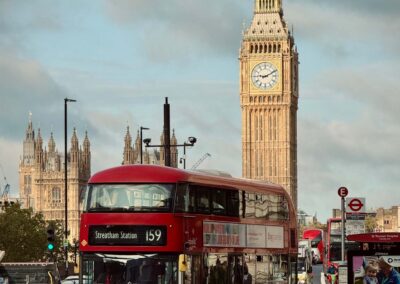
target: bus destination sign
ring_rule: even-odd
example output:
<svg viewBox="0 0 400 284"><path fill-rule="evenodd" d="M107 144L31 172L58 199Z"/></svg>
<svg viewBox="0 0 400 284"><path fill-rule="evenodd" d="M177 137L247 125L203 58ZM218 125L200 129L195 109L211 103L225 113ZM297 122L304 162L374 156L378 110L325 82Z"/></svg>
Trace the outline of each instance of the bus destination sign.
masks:
<svg viewBox="0 0 400 284"><path fill-rule="evenodd" d="M96 226L90 226L89 231L89 245L114 246L161 246L166 245L166 226L137 226L115 225L111 225L105 226L100 225Z"/></svg>

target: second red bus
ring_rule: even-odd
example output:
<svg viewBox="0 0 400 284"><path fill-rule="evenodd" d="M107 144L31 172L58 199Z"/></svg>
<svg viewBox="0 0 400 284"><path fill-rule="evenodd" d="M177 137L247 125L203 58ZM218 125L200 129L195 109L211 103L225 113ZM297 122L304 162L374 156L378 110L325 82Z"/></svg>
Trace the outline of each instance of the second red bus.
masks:
<svg viewBox="0 0 400 284"><path fill-rule="evenodd" d="M303 232L303 239L305 239L310 240L311 244L311 248L313 256L313 263L323 263L325 251L324 235L324 231L321 229L305 229Z"/></svg>

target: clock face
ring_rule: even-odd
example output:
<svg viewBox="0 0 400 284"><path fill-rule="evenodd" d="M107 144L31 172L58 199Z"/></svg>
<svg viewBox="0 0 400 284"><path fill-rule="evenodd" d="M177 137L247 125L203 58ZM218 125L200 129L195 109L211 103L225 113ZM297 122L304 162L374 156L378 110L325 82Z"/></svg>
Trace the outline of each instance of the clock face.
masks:
<svg viewBox="0 0 400 284"><path fill-rule="evenodd" d="M258 64L253 68L251 76L252 76L252 81L255 86L260 89L264 90L271 89L278 81L278 69L272 64L267 62L263 62Z"/></svg>

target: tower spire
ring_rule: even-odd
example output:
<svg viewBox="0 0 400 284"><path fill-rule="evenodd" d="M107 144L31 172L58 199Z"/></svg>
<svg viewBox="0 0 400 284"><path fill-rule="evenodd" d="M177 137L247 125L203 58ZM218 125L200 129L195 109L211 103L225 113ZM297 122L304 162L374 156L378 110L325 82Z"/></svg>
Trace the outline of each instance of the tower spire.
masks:
<svg viewBox="0 0 400 284"><path fill-rule="evenodd" d="M255 0L255 13L274 13L278 12L278 13L282 12L282 0Z"/></svg>

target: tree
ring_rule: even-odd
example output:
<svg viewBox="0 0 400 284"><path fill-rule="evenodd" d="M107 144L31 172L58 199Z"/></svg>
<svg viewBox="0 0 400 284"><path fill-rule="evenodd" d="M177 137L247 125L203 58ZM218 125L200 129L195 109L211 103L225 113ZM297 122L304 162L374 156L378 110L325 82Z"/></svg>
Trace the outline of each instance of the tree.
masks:
<svg viewBox="0 0 400 284"><path fill-rule="evenodd" d="M365 219L365 229L367 233L370 233L375 231L375 230L378 226L377 222L376 217L372 217L374 216L367 215Z"/></svg>
<svg viewBox="0 0 400 284"><path fill-rule="evenodd" d="M21 209L19 204L14 204L5 208L4 212L0 214L0 250L5 250L5 257L3 258L3 262L30 262L43 260L46 256L47 245L46 230L47 225L41 213L33 213L33 209Z"/></svg>

